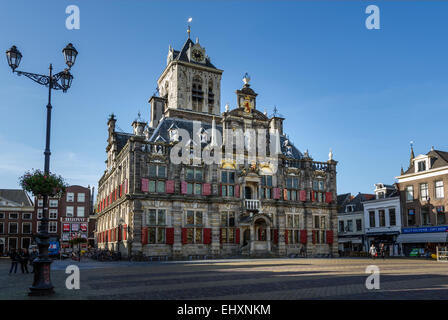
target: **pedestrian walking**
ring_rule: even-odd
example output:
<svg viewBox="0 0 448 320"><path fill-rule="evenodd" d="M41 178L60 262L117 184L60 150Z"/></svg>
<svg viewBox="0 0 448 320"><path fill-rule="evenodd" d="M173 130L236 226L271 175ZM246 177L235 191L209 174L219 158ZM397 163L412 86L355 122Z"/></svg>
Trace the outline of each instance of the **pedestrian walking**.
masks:
<svg viewBox="0 0 448 320"><path fill-rule="evenodd" d="M27 266L30 258L30 257L29 253L27 249L22 249L20 255L20 259L21 269L22 273L25 273L25 271L28 275L29 271Z"/></svg>
<svg viewBox="0 0 448 320"><path fill-rule="evenodd" d="M36 248L33 247L32 252L30 254L30 258L29 262L31 267L33 268L31 272L34 273L34 261L37 257L38 256L38 252L37 252Z"/></svg>
<svg viewBox="0 0 448 320"><path fill-rule="evenodd" d="M17 271L18 261L18 255L15 249L11 249L8 254L11 260L11 267L9 273L10 275L14 269L14 273L18 272Z"/></svg>
<svg viewBox="0 0 448 320"><path fill-rule="evenodd" d="M377 251L376 248L372 242L371 248L370 246L369 252L371 256L372 259L375 259L377 255Z"/></svg>
<svg viewBox="0 0 448 320"><path fill-rule="evenodd" d="M384 246L384 243L381 243L380 248L380 255L384 261L385 258L386 250L385 244Z"/></svg>

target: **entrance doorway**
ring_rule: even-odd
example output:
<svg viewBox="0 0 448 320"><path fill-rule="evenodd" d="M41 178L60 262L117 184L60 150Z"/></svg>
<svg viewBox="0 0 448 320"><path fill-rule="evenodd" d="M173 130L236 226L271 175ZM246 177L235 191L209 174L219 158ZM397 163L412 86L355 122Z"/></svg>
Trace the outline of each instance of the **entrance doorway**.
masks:
<svg viewBox="0 0 448 320"><path fill-rule="evenodd" d="M245 189L245 199L252 199L252 189L250 187L246 186Z"/></svg>
<svg viewBox="0 0 448 320"><path fill-rule="evenodd" d="M250 231L251 230L247 229L245 231L244 229L243 238L243 246L247 245L249 243L250 239Z"/></svg>
<svg viewBox="0 0 448 320"><path fill-rule="evenodd" d="M259 241L267 241L267 233L266 235L267 229L266 222L262 219L260 219L256 221L254 226L255 228L256 240Z"/></svg>

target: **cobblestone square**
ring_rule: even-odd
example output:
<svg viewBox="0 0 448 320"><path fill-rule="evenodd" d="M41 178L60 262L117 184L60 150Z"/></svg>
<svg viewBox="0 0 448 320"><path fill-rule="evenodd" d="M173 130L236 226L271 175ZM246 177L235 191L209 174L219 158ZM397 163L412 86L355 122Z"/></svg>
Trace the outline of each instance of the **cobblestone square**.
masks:
<svg viewBox="0 0 448 320"><path fill-rule="evenodd" d="M52 265L52 280L56 293L49 299L103 299L107 300L116 299L132 300L149 299L173 300L182 299L204 300L208 299L243 300L351 299L448 299L448 264L431 260L409 259L399 259L373 260L360 258L356 259L254 259L175 262L100 262L87 260L79 262L71 261L55 261ZM0 259L0 299L40 299L26 296L32 281L32 274L20 274L20 266L17 274L8 275L10 260ZM65 268L71 264L79 265L80 271L80 290L68 290L65 286L66 277ZM367 290L365 284L368 275L365 271L368 265L377 265L380 270L380 290Z"/></svg>

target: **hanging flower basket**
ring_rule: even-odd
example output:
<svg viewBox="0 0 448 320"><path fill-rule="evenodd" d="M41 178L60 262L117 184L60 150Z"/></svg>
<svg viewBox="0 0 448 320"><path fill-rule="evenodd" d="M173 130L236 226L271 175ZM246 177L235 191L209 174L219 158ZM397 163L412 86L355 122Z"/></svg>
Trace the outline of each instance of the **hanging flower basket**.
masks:
<svg viewBox="0 0 448 320"><path fill-rule="evenodd" d="M50 197L60 197L64 194L66 189L68 186L62 177L52 173L46 174L40 170L36 170L32 171L29 171L19 178L19 182L22 188L26 191L30 192L37 197L46 195Z"/></svg>

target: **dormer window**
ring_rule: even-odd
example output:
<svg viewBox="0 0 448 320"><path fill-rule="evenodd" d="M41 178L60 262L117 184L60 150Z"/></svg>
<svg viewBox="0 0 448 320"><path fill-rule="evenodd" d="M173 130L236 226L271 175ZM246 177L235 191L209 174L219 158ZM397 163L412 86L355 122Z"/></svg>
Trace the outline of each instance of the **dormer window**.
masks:
<svg viewBox="0 0 448 320"><path fill-rule="evenodd" d="M346 212L354 212L355 210L355 206L353 205L347 205L346 208Z"/></svg>
<svg viewBox="0 0 448 320"><path fill-rule="evenodd" d="M417 163L418 167L418 172L425 171L426 169L426 161L420 161Z"/></svg>

